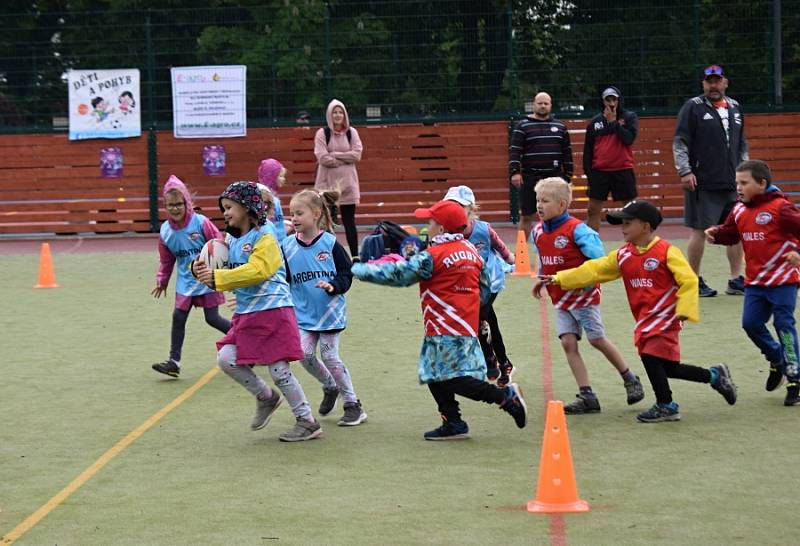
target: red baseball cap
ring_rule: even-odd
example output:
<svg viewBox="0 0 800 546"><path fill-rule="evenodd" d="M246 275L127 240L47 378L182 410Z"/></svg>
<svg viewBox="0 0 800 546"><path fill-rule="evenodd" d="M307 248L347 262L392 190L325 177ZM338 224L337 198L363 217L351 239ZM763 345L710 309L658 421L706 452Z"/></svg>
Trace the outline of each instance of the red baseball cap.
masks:
<svg viewBox="0 0 800 546"><path fill-rule="evenodd" d="M425 219L431 218L444 227L447 232L456 233L463 231L467 224L467 217L463 206L453 201L445 200L436 203L429 208L422 208L416 209L414 213L415 217Z"/></svg>

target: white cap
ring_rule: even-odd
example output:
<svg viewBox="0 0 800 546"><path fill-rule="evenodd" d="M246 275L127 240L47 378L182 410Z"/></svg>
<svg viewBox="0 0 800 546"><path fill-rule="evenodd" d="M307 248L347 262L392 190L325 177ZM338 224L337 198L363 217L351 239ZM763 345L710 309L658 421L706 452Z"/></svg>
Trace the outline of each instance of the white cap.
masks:
<svg viewBox="0 0 800 546"><path fill-rule="evenodd" d="M607 87L602 93L600 98L604 99L610 96L615 96L613 97L619 98L619 91L613 87Z"/></svg>
<svg viewBox="0 0 800 546"><path fill-rule="evenodd" d="M454 201L464 206L471 206L475 204L475 199L473 191L468 186L462 185L449 188L443 200L449 200Z"/></svg>

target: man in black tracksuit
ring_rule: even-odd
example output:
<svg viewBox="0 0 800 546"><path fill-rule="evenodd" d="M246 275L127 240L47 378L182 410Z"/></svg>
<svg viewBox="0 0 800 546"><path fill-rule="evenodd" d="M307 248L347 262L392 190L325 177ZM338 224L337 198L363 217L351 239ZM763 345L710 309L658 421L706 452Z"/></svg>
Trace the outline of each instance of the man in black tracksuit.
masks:
<svg viewBox="0 0 800 546"><path fill-rule="evenodd" d="M704 94L688 100L679 111L673 144L674 162L684 188L684 215L685 225L692 229L687 248L687 258L691 267L699 276L705 241L704 230L711 226L721 223L737 198L735 178L735 169L741 161L748 159L748 147L744 132L744 120L738 102L725 95L728 83L722 68L716 64L705 68L702 82ZM743 254L741 244L726 247L731 276L725 293L732 295L744 295L744 281L742 275ZM717 292L709 287L700 276L699 291L701 297L715 296Z"/></svg>
<svg viewBox="0 0 800 546"><path fill-rule="evenodd" d="M618 88L611 86L601 92L601 113L592 118L586 129L583 159L584 171L587 177L589 203L587 211L587 225L596 231L599 230L603 206L610 192L613 200L622 205L634 199L637 195L632 146L637 136L639 128L639 120L634 112L624 109L622 97Z"/></svg>

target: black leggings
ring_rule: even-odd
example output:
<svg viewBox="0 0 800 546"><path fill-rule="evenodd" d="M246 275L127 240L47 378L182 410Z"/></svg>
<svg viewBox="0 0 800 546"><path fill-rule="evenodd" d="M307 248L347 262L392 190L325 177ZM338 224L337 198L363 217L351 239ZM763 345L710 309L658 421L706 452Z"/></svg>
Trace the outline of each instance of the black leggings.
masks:
<svg viewBox="0 0 800 546"><path fill-rule="evenodd" d="M173 312L171 339L170 358L178 362L181 360L182 348L185 336L185 325L191 309L185 311L175 308ZM217 306L211 307L203 308L206 323L223 333L227 333L230 328L230 321L219 314L219 310Z"/></svg>
<svg viewBox="0 0 800 546"><path fill-rule="evenodd" d="M488 337L491 341L481 332L479 336L479 340L484 357L488 366L492 367L493 360L492 357L496 357L496 363L504 363L508 361L505 347L496 314L493 308L493 304L499 294L493 293L488 302L480 307L480 320L488 323L490 330Z"/></svg>
<svg viewBox="0 0 800 546"><path fill-rule="evenodd" d="M501 404L505 398L505 389L472 377L459 377L444 381L429 383L429 389L437 403L439 412L449 421L454 422L462 421L458 403L455 398L455 394L477 401L482 401L489 404Z"/></svg>
<svg viewBox="0 0 800 546"><path fill-rule="evenodd" d="M348 205L340 205L339 208L343 225L345 230L346 237L351 256L354 257L358 256L358 235L355 220L356 204L350 204Z"/></svg>
<svg viewBox="0 0 800 546"><path fill-rule="evenodd" d="M689 381L703 383L709 383L711 376L708 369L688 364L667 360L663 358L646 354L642 354L641 359L643 363L658 403L665 404L672 402L672 393L670 389L668 378L674 378Z"/></svg>

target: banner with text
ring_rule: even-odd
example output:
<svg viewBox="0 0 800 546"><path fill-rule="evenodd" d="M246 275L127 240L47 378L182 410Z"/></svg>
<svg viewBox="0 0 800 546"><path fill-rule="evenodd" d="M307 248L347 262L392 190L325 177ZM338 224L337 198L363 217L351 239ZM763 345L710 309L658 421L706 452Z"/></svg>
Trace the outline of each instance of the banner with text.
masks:
<svg viewBox="0 0 800 546"><path fill-rule="evenodd" d="M69 70L67 74L69 110L69 140L76 140L103 138L116 138L137 137L141 135L141 126L139 101L140 95L140 74L138 69L116 69L114 70Z"/></svg>
<svg viewBox="0 0 800 546"><path fill-rule="evenodd" d="M171 68L172 82L174 133L175 138L239 137L246 136L246 66L240 65L220 66L176 67Z"/></svg>

